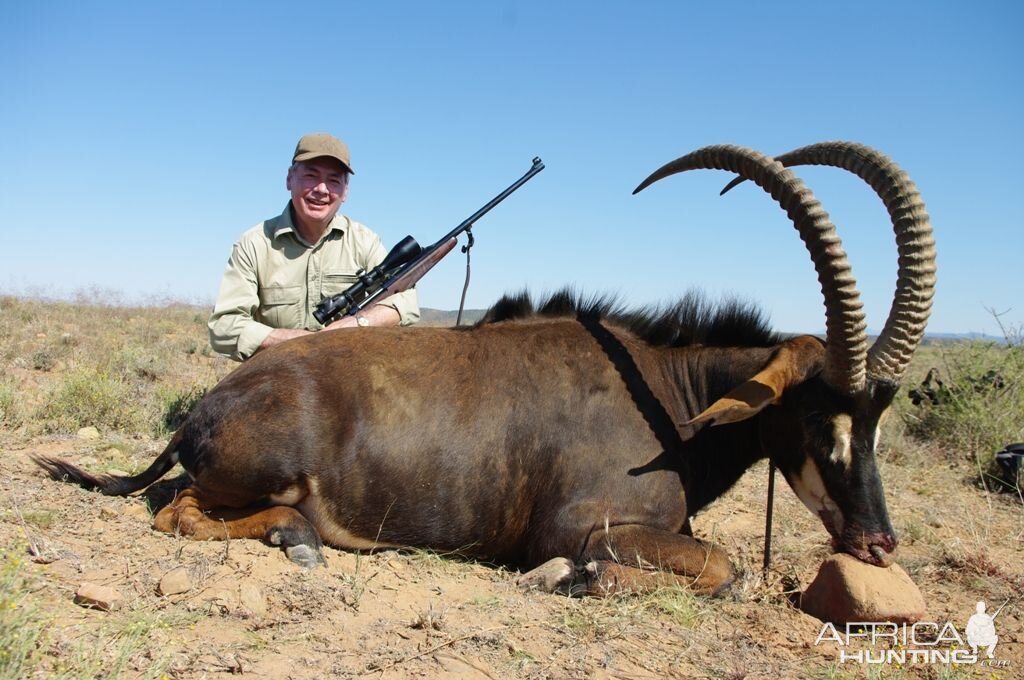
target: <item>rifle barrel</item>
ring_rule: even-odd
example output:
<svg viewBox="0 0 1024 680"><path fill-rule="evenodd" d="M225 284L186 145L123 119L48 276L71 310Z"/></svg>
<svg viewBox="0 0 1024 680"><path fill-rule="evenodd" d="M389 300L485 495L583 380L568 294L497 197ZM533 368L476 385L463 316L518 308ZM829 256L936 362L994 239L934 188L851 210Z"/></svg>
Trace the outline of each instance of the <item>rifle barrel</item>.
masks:
<svg viewBox="0 0 1024 680"><path fill-rule="evenodd" d="M426 250L439 246L450 239L457 236L470 227L479 219L524 184L545 167L540 157L535 157L531 168L520 178L485 205Z"/></svg>
<svg viewBox="0 0 1024 680"><path fill-rule="evenodd" d="M473 226L474 222L491 210L545 167L540 158L535 157L531 168L520 178L431 246L420 249L412 237L407 237L388 254L386 261L403 259L402 266L382 281L374 281L371 285L361 282L332 297L321 301L314 314L319 321L325 324L336 316L353 316L369 305L375 304L393 293L406 290L413 285L442 258L455 247L459 235ZM360 284L368 290L358 290L364 296L356 302L349 293ZM417 255L408 259L397 257L400 251L405 257L414 252L413 247L419 249Z"/></svg>

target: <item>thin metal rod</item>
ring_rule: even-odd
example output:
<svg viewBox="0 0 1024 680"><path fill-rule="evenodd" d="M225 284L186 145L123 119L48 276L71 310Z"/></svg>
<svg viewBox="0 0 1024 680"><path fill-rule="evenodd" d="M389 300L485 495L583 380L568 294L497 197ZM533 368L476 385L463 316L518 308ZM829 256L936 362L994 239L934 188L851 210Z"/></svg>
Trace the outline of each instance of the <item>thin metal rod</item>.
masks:
<svg viewBox="0 0 1024 680"><path fill-rule="evenodd" d="M771 540L773 516L773 507L775 472L775 465L773 461L769 461L769 472L766 515L765 534L763 565L763 574L766 576L770 566L771 556Z"/></svg>

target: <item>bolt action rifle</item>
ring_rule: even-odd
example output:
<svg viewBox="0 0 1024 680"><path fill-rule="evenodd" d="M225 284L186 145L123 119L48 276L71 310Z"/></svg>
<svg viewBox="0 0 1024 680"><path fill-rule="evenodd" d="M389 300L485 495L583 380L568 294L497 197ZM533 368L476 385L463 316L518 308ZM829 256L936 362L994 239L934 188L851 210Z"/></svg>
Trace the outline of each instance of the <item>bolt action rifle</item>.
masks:
<svg viewBox="0 0 1024 680"><path fill-rule="evenodd" d="M475 222L544 168L544 164L539 157L534 159L529 171L480 209L431 246L423 249L412 236L406 236L390 251L378 266L368 271L357 273L358 281L342 292L322 300L312 313L319 323L326 325L340 316L354 316L369 305L378 303L388 296L408 290L455 247L459 235L468 231L472 243L471 229Z"/></svg>

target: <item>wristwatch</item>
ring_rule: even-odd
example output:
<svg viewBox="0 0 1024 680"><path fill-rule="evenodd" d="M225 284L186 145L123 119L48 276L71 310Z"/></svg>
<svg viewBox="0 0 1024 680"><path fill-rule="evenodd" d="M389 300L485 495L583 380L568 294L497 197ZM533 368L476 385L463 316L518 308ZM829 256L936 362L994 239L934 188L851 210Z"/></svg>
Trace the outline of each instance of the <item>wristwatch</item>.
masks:
<svg viewBox="0 0 1024 680"><path fill-rule="evenodd" d="M370 321L365 317L357 314L356 319L357 325L360 327L370 327Z"/></svg>

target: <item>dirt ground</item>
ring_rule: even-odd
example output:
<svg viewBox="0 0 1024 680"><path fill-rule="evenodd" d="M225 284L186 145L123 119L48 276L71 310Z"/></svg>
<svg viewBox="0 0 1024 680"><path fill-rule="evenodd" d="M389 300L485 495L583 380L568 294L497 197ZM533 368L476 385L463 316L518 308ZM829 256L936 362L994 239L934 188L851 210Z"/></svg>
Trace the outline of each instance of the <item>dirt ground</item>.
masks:
<svg viewBox="0 0 1024 680"><path fill-rule="evenodd" d="M28 459L30 453L56 454L89 467L144 466L165 442L140 440L112 445L109 440L35 435L0 431L0 544L20 566L34 623L43 626L43 675L72 677L281 678L406 677L571 678L1024 677L1024 514L1019 496L988 493L975 484L973 471L939 452L917 451L910 455L890 445L881 455L891 517L903 540L898 560L925 594L929 621L952 622L961 633L978 600L1005 605L995 622L1000 638L994 665L928 663L871 665L840 661L840 648L833 640L816 644L823 623L793 607L794 596L808 584L829 550L826 532L779 478L772 569L765 579L761 571L767 466L757 466L727 495L694 520L695 534L719 543L730 553L742 576L719 598L699 598L671 588L648 595L584 600L517 590L510 570L421 551L356 554L326 548L327 567L306 572L288 561L280 550L252 540L201 543L157 533L149 528L152 510L167 502L181 482L168 478L137 498L110 498L49 480ZM74 604L76 591L85 583L111 587L124 598L119 608L106 612ZM184 593L160 595L161 579L170 574L184 578Z"/></svg>

